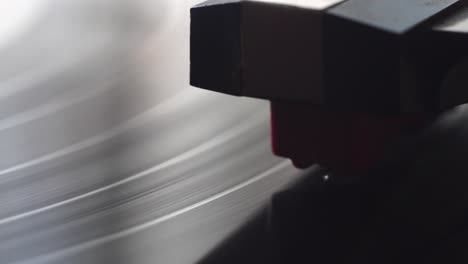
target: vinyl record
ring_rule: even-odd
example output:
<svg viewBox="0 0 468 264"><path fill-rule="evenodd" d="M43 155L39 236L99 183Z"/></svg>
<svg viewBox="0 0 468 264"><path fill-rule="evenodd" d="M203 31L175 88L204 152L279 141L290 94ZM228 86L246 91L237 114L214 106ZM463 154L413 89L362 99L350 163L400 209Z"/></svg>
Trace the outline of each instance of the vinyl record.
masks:
<svg viewBox="0 0 468 264"><path fill-rule="evenodd" d="M156 263L161 264L194 263L203 257L268 203L270 195L301 175L288 161L272 156L270 149L269 122L269 107L267 102L218 94L189 87L188 70L189 8L197 2L181 0L39 0L35 1L8 1L16 28L0 28L0 161L0 263L80 263Z"/></svg>

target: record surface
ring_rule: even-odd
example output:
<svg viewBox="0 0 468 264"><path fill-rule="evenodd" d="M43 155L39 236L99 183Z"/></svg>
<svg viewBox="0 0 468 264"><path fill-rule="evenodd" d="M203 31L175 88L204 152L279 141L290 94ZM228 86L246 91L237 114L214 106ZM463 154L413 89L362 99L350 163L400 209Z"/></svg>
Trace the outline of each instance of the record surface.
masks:
<svg viewBox="0 0 468 264"><path fill-rule="evenodd" d="M271 194L297 179L301 173L287 161L274 157L270 150L268 102L232 97L188 87L188 67L189 9L196 1L172 0L37 0L35 5L10 3L15 28L0 28L0 146L2 153L0 165L0 263L134 263L194 263L213 249L267 203Z"/></svg>

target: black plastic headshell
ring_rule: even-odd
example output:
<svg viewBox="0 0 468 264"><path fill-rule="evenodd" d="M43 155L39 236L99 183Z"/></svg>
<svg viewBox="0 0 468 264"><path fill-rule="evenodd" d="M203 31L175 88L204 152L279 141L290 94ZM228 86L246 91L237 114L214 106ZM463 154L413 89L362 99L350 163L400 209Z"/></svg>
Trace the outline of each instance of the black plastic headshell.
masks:
<svg viewBox="0 0 468 264"><path fill-rule="evenodd" d="M305 102L325 108L349 111L361 111L382 113L431 112L457 104L468 102L468 93L456 92L447 86L447 76L452 76L451 83L459 83L452 72L468 54L468 6L465 0L255 0L212 0L196 6L191 10L191 82L193 86L229 94L274 100Z"/></svg>

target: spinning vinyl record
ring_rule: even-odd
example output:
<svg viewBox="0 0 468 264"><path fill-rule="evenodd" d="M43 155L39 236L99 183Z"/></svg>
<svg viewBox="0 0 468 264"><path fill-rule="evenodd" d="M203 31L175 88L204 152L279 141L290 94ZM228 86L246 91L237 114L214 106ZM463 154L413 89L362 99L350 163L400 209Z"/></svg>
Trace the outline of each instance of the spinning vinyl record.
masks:
<svg viewBox="0 0 468 264"><path fill-rule="evenodd" d="M37 0L33 1L4 1L7 8L0 9L12 15L1 18L11 20L10 27L0 28L0 194L0 263L67 263L106 263L159 264L196 263L267 204L271 195L299 177L300 173L286 160L274 157L270 152L269 107L267 102L218 94L189 87L188 70L189 8L198 2L185 0Z"/></svg>

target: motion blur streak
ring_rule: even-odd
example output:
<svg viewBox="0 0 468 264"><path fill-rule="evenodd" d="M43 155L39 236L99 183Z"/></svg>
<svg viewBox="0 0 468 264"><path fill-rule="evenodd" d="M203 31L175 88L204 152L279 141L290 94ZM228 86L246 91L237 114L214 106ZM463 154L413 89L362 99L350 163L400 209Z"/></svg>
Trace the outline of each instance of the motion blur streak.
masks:
<svg viewBox="0 0 468 264"><path fill-rule="evenodd" d="M146 223L106 236L69 248L63 252L53 254L36 258L32 263L49 263L55 259L60 257L60 255L67 255L75 251L80 251L87 248L91 248L107 242L139 232L158 224L176 217L182 214L198 208L231 194L234 192L241 190L279 171L289 165L289 162L282 162L267 171L256 176L251 179L218 194L192 205L179 210L167 215L158 218ZM32 262L21 262L25 264Z"/></svg>
<svg viewBox="0 0 468 264"><path fill-rule="evenodd" d="M194 90L186 90L157 105L153 108L115 127L111 128L103 133L96 136L54 152L27 162L20 164L14 166L0 171L0 175L2 176L41 164L45 162L50 162L54 160L84 149L111 139L120 135L132 129L134 129L154 119L153 115L167 114L168 109L175 110L174 106L181 107L184 103L188 103L186 99L192 99L196 98L201 99L195 94ZM4 181L7 177L3 177L0 181ZM190 93L190 95L185 95Z"/></svg>
<svg viewBox="0 0 468 264"><path fill-rule="evenodd" d="M253 128L252 124L247 124L237 129L229 130L227 132L217 136L209 141L205 142L190 150L164 162L160 163L155 166L144 171L128 177L116 182L72 198L41 208L18 215L3 219L0 219L0 225L5 224L27 217L42 213L55 208L66 205L68 204L112 189L149 175L171 166L177 165L182 162L190 158L192 158L219 145L228 141L241 133ZM260 118L254 118L252 123L256 124L263 121Z"/></svg>
<svg viewBox="0 0 468 264"><path fill-rule="evenodd" d="M194 263L207 254L266 205L271 194L299 178L300 174L289 162L272 156L270 149L268 104L263 101L232 97L188 87L189 49L189 7L199 2L190 0L37 0L0 1L0 9L3 13L0 32L0 169L0 263L91 263L174 264Z"/></svg>

